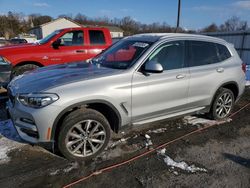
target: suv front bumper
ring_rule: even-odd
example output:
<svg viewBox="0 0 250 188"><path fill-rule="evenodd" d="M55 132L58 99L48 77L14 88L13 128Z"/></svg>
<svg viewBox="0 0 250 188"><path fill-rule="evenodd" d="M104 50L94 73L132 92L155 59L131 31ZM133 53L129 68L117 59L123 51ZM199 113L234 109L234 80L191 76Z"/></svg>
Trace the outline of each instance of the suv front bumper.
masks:
<svg viewBox="0 0 250 188"><path fill-rule="evenodd" d="M56 112L54 116L54 114L56 107L52 105L48 106L44 108L36 109L27 107L21 104L15 100L14 104L10 99L6 104L7 110L10 117L20 137L26 142L33 144L37 144L42 143L46 145L50 145L45 143L48 143L54 142L55 141L51 140L52 126L54 121L54 117L56 117Z"/></svg>

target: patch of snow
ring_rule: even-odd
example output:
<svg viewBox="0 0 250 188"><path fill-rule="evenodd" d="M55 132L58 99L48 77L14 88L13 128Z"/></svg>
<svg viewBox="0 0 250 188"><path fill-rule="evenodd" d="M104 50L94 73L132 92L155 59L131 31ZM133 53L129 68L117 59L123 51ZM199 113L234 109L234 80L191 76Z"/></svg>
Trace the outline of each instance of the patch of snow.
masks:
<svg viewBox="0 0 250 188"><path fill-rule="evenodd" d="M63 170L66 174L67 173L73 170L73 169L77 169L79 166L77 162L73 162L75 163L71 163L71 165Z"/></svg>
<svg viewBox="0 0 250 188"><path fill-rule="evenodd" d="M157 133L155 134L166 132L167 130L167 128L158 128L160 129L151 130L147 131L148 135L150 133Z"/></svg>
<svg viewBox="0 0 250 188"><path fill-rule="evenodd" d="M148 139L152 138L147 134L145 134L145 138Z"/></svg>
<svg viewBox="0 0 250 188"><path fill-rule="evenodd" d="M0 148L1 146L0 151L0 164L6 162L8 162L9 158L8 159L7 153L9 150L9 148L5 146L2 146L1 142L2 140L1 138L0 143Z"/></svg>
<svg viewBox="0 0 250 188"><path fill-rule="evenodd" d="M250 86L250 81L247 81L246 84L246 86Z"/></svg>
<svg viewBox="0 0 250 188"><path fill-rule="evenodd" d="M60 169L59 169L55 170L55 171L50 173L51 176L57 175L60 171Z"/></svg>
<svg viewBox="0 0 250 188"><path fill-rule="evenodd" d="M198 118L194 116L187 116L185 117L184 118L184 119L188 124L195 125L199 124L216 123L216 121L202 118Z"/></svg>
<svg viewBox="0 0 250 188"><path fill-rule="evenodd" d="M126 143L127 140L131 138L132 137L129 137L125 138L121 138L121 139L111 143L108 148L113 148L120 144L125 143Z"/></svg>
<svg viewBox="0 0 250 188"><path fill-rule="evenodd" d="M179 172L175 171L172 173L175 174L177 176L179 174L177 173Z"/></svg>
<svg viewBox="0 0 250 188"><path fill-rule="evenodd" d="M16 131L11 121L9 120L5 120L7 121L0 121L0 164L4 163L9 162L10 158L9 160L8 153L11 151L15 149L17 149L25 145L14 141L19 141L21 140Z"/></svg>
<svg viewBox="0 0 250 188"><path fill-rule="evenodd" d="M185 162L184 161L178 162L175 161L165 154L166 150L165 149L161 149L163 150L158 151L158 154L162 155L164 157L164 161L166 164L166 165L171 167L172 169L177 168L178 168L191 173L200 172L206 172L208 171L204 168L196 167L196 166L192 164L193 165L189 165Z"/></svg>
<svg viewBox="0 0 250 188"><path fill-rule="evenodd" d="M158 151L157 152L162 155L164 155L166 152L166 148L164 148Z"/></svg>
<svg viewBox="0 0 250 188"><path fill-rule="evenodd" d="M195 125L199 127L199 125L210 125L221 124L227 122L229 122L233 119L228 118L224 120L219 121L206 119L204 118L199 118L195 116L186 116L185 118L184 116L184 121L186 121L186 123L191 125Z"/></svg>
<svg viewBox="0 0 250 188"><path fill-rule="evenodd" d="M147 134L145 134L146 142L145 141L146 148L151 149L152 149L153 144L150 138L152 138Z"/></svg>
<svg viewBox="0 0 250 188"><path fill-rule="evenodd" d="M67 173L73 170L73 169L77 169L79 166L80 165L76 162L74 162L69 164L71 165L63 169L58 169L49 173L50 176L53 176L59 174L61 172Z"/></svg>

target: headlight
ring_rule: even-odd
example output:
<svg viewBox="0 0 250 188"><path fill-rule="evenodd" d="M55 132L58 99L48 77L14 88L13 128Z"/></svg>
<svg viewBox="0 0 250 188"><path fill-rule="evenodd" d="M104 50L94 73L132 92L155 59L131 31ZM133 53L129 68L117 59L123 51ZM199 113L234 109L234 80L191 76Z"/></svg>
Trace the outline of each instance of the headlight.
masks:
<svg viewBox="0 0 250 188"><path fill-rule="evenodd" d="M23 105L28 106L34 108L39 108L44 107L58 100L59 99L58 95L49 93L32 93L30 94L20 94L18 97L18 99Z"/></svg>
<svg viewBox="0 0 250 188"><path fill-rule="evenodd" d="M0 57L0 65L9 65L10 63L7 59L1 56Z"/></svg>

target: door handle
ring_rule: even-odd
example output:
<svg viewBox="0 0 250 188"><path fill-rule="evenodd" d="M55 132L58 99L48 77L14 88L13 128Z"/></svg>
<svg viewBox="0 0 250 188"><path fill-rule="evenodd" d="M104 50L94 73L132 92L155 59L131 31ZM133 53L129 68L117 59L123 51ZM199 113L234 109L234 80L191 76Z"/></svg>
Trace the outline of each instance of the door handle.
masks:
<svg viewBox="0 0 250 188"><path fill-rule="evenodd" d="M87 53L87 50L76 50L76 53Z"/></svg>
<svg viewBox="0 0 250 188"><path fill-rule="evenodd" d="M180 74L175 77L178 79L182 79L186 77L185 75L181 74Z"/></svg>
<svg viewBox="0 0 250 188"><path fill-rule="evenodd" d="M217 68L216 70L219 74L220 73L224 72L224 68L220 67L221 68Z"/></svg>

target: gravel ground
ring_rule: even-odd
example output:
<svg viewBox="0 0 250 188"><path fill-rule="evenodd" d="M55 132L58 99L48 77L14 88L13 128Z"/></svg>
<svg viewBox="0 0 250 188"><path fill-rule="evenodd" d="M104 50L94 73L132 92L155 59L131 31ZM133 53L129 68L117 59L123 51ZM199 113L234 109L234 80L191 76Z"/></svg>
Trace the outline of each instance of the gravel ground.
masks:
<svg viewBox="0 0 250 188"><path fill-rule="evenodd" d="M249 106L233 117L231 122L227 122L199 132L169 145L162 154L152 153L133 162L106 172L97 175L77 184L72 187L164 187L250 187L250 106ZM5 120L0 122L0 187L61 187L104 167L123 161L144 152L149 150L145 147L151 141L153 145L148 147L154 147L190 132L204 126L204 119L195 119L196 123L187 122L187 118L183 118L159 122L129 129L118 135L114 135L108 150L104 152L97 158L87 164L70 162L37 146L33 147L27 144L19 143L20 141L13 131L10 121L6 120L5 110L0 108L0 119ZM247 89L244 95L236 106L235 111L249 102L250 102L250 89ZM187 170L194 167L199 170L193 173ZM149 135L150 139L145 138L145 134ZM175 165L182 168L172 167Z"/></svg>

